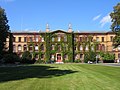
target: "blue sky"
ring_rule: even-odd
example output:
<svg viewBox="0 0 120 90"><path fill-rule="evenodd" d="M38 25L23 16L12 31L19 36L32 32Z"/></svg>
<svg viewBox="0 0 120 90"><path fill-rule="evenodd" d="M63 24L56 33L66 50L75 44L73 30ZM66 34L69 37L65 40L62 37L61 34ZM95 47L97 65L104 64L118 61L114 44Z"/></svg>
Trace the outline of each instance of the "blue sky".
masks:
<svg viewBox="0 0 120 90"><path fill-rule="evenodd" d="M74 31L83 31L81 32L88 31L97 31L101 32L106 31L110 31L111 20L109 14L110 13L113 11L113 6L115 6L120 0L0 0L0 6L5 9L9 22L9 24L11 31L38 31L40 30L45 31L46 25L48 23L51 30L58 30L56 29L68 30L68 24L71 23Z"/></svg>

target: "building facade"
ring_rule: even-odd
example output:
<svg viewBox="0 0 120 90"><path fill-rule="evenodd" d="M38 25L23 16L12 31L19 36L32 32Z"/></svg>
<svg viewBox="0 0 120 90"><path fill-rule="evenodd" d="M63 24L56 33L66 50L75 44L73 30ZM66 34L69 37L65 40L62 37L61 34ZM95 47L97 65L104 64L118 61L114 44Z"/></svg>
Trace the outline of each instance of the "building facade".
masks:
<svg viewBox="0 0 120 90"><path fill-rule="evenodd" d="M115 35L114 33L110 32L73 32L71 27L69 26L68 32L61 30L51 31L50 33L48 26L46 28L46 32L13 32L13 52L17 53L20 57L24 51L30 51L32 55L32 57L38 60L49 61L47 60L58 62L73 62L76 60L80 60L78 61L84 62L84 54L85 52L89 52L91 50L96 52L97 53L102 51L103 52L108 52L114 54L115 54L115 60L119 59L120 57L120 48L114 48L113 46L113 42L112 42ZM7 41L9 41L8 39Z"/></svg>

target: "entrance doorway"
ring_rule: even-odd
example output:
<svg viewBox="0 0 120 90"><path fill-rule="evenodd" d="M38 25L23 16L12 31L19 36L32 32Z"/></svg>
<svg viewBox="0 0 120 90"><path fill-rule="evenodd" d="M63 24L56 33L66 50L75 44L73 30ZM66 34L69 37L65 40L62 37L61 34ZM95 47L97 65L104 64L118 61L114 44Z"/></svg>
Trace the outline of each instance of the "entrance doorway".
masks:
<svg viewBox="0 0 120 90"><path fill-rule="evenodd" d="M61 55L62 54L57 54L57 60L55 61L59 62L62 62Z"/></svg>

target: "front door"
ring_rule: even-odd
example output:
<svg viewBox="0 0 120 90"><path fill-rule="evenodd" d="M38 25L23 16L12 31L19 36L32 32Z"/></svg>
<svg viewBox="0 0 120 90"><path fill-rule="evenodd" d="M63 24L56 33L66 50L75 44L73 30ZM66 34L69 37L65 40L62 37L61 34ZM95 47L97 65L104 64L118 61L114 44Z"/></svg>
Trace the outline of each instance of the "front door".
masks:
<svg viewBox="0 0 120 90"><path fill-rule="evenodd" d="M61 54L57 54L57 62L61 62L62 61L61 58Z"/></svg>

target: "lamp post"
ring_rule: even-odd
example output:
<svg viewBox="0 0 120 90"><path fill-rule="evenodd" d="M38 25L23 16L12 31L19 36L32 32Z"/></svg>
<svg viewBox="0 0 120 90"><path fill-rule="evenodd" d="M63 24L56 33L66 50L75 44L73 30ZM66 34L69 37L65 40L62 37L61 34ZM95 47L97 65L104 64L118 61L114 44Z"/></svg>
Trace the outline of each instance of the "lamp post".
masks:
<svg viewBox="0 0 120 90"><path fill-rule="evenodd" d="M96 55L96 63L96 65L98 60L97 59L98 59L98 55Z"/></svg>

